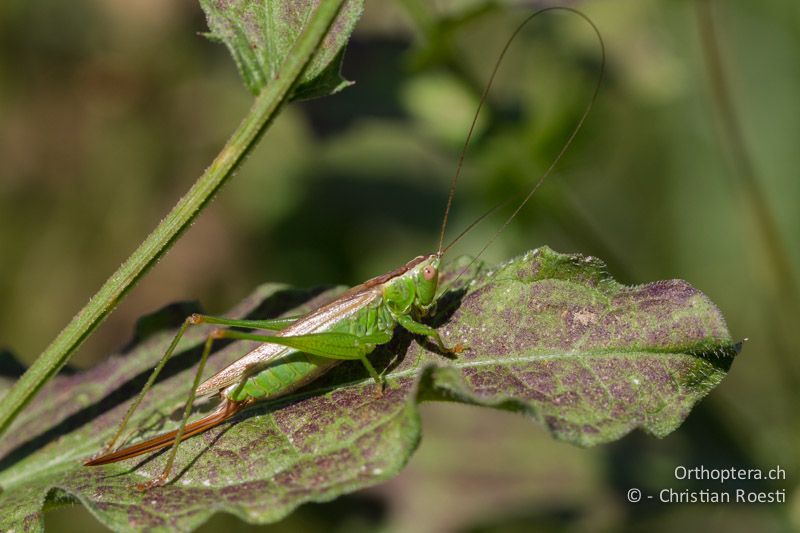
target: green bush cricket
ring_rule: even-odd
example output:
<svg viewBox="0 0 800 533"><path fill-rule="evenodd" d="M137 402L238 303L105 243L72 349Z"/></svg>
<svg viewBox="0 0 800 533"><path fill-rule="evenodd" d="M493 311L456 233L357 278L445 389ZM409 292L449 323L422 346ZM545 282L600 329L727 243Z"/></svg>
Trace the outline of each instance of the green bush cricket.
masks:
<svg viewBox="0 0 800 533"><path fill-rule="evenodd" d="M344 360L360 361L376 384L379 395L386 383L367 358L376 346L390 342L397 326L434 343L445 354L453 356L467 348L460 344L448 347L435 329L420 321L435 308L437 300L445 291L439 291L439 268L443 255L488 213L471 224L447 246L443 248L445 232L457 182L475 125L503 58L514 39L528 22L544 12L558 10L577 14L589 23L598 37L601 53L600 75L590 100L574 129L553 161L513 212L476 256L480 255L526 204L562 157L584 123L599 92L605 63L605 50L599 30L585 14L567 7L553 7L540 10L527 17L512 34L499 55L479 102L451 183L436 252L416 257L399 268L353 287L333 301L300 317L265 320L239 320L196 314L186 319L140 393L132 403L114 435L99 455L84 463L88 466L108 464L171 447L165 467L160 475L140 488L144 489L165 484L170 474L180 442L220 424L254 403L284 396L315 380ZM203 324L276 331L275 335L264 335L227 329L216 329L206 339L194 381L178 429L116 451L111 451L123 433L131 417L169 359L189 325ZM202 383L200 380L214 341L222 338L258 341L262 344ZM188 423L195 397L218 394L222 401L214 412L192 423Z"/></svg>

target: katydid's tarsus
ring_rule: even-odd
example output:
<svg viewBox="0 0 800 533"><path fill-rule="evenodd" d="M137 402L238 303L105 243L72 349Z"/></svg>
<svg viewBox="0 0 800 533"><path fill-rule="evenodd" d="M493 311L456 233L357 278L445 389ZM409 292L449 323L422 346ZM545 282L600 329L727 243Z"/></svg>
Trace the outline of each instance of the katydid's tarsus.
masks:
<svg viewBox="0 0 800 533"><path fill-rule="evenodd" d="M376 346L389 342L398 326L433 343L446 355L453 356L466 348L460 344L448 347L436 330L420 321L435 307L437 299L440 263L445 252L478 222L473 223L447 246L443 247L448 218L463 162L478 116L509 46L527 23L544 12L559 10L576 14L589 23L598 38L601 52L600 74L589 102L574 129L551 164L475 258L483 252L530 199L564 154L588 116L601 86L605 60L604 44L596 25L583 13L567 7L552 7L535 12L523 21L510 37L499 55L480 100L452 178L436 252L415 258L401 267L352 288L332 302L300 317L265 320L239 320L196 314L186 319L140 393L130 406L113 437L100 454L84 464L91 466L112 463L172 446L162 474L140 488L147 488L164 484L169 476L181 441L222 423L255 402L281 397L313 381L344 360L360 361L376 384L378 395L383 391L384 379L367 358ZM188 327L197 324L210 324L227 327L277 331L273 336L227 329L216 329L206 340L190 394L178 429L117 451L111 451L146 393L152 386ZM201 384L200 380L214 341L222 338L260 341L261 345ZM221 404L213 413L192 423L188 423L195 397L215 394L221 398Z"/></svg>

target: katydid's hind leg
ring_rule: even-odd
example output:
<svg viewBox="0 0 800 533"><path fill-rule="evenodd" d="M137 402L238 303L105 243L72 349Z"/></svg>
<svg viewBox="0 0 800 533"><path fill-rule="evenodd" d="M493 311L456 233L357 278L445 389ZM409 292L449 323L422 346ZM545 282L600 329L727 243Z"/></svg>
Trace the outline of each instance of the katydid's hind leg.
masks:
<svg viewBox="0 0 800 533"><path fill-rule="evenodd" d="M169 346L149 377L142 389L126 412L116 431L110 440L99 453L98 456L103 455L111 451L119 438L123 433L130 419L140 404L146 394L153 385L158 376L172 355L178 343L189 326L195 324L193 320L195 314L185 319Z"/></svg>
<svg viewBox="0 0 800 533"><path fill-rule="evenodd" d="M212 324L259 329L274 330L282 329L295 321L299 317L292 317L264 320L240 320L195 313L186 318L164 355L154 369L143 388L129 408L114 435L98 455L102 455L109 452L114 446L124 431L130 419L168 361L172 355L177 345L189 326L204 324Z"/></svg>
<svg viewBox="0 0 800 533"><path fill-rule="evenodd" d="M227 319L229 318L197 314L193 314L190 318L194 320L194 324L204 323L217 325L274 331L283 329L295 322L301 316L295 316L261 320L239 319Z"/></svg>
<svg viewBox="0 0 800 533"><path fill-rule="evenodd" d="M451 356L456 356L467 349L462 343L458 343L452 347L447 347L436 329L416 321L408 315L401 315L397 317L398 322L403 328L412 333L430 338L434 341L440 350Z"/></svg>
<svg viewBox="0 0 800 533"><path fill-rule="evenodd" d="M137 485L137 489L142 490L146 490L158 486L163 486L167 481L176 457L178 447L183 437L196 395L196 391L199 386L201 377L212 347L214 340L224 338L226 330L218 330L213 332L207 337L189 396L185 404L183 416L168 456L167 462L161 474L156 478L146 483Z"/></svg>

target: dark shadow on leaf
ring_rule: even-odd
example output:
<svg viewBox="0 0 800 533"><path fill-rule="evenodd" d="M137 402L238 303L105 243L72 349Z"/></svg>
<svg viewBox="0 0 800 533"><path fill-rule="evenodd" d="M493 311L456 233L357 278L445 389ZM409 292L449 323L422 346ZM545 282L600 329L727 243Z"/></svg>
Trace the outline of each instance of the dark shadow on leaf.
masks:
<svg viewBox="0 0 800 533"><path fill-rule="evenodd" d="M374 364L379 373L384 375L388 374L404 361L405 358L412 341L413 336L398 326L391 341L385 345L377 347L375 351L370 355L370 359Z"/></svg>
<svg viewBox="0 0 800 533"><path fill-rule="evenodd" d="M461 305L463 299L467 292L466 287L456 289L447 291L438 299L436 311L428 320L428 324L435 328L439 328L449 321L455 312Z"/></svg>

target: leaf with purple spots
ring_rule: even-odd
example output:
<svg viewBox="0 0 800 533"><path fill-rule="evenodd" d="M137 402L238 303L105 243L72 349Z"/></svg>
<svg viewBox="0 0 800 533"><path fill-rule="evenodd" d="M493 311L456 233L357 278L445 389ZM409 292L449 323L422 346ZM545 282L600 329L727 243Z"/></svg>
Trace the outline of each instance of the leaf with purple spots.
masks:
<svg viewBox="0 0 800 533"><path fill-rule="evenodd" d="M474 265L441 300L432 322L449 344L462 343L470 348L455 360L430 351L402 332L370 356L376 367L386 372L389 388L382 398L374 398L374 386L359 364L343 363L320 380L280 400L258 404L220 426L181 444L172 483L143 493L132 487L159 474L165 459L163 452L93 469L81 464L102 446L174 334L174 330L153 332L151 327L141 329L137 342L90 371L55 378L21 416L0 446L0 481L2 485L0 530L41 528L42 506L79 501L111 529L191 530L220 510L254 523L276 522L304 502L322 501L390 479L402 469L420 440L419 401L455 401L524 413L540 423L556 438L585 446L613 441L638 428L659 437L677 429L696 403L723 379L740 347L731 340L721 313L707 297L683 281L672 280L628 288L614 281L598 259L556 253L543 247L492 269ZM138 440L175 427L192 378L199 348L209 330L200 328L191 332L134 419ZM334 298L339 291L307 292L266 284L228 314L267 317L307 310ZM209 361L209 374L244 355L255 344L235 341L216 351ZM452 280L467 262L461 259L444 270L442 280ZM163 317L174 315L174 308L141 324L163 324ZM198 416L213 407L199 404Z"/></svg>

